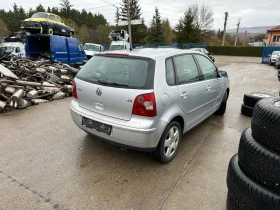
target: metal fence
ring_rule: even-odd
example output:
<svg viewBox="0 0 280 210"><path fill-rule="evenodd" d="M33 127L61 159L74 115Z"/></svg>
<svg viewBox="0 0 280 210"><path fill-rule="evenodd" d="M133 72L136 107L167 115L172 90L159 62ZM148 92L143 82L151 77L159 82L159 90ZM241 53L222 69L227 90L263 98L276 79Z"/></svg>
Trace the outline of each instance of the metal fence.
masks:
<svg viewBox="0 0 280 210"><path fill-rule="evenodd" d="M265 45L264 48L262 58L262 63L269 63L269 59L273 51L280 51L280 46L269 46Z"/></svg>
<svg viewBox="0 0 280 210"><path fill-rule="evenodd" d="M206 42L200 43L181 43L175 42L173 43L153 43L137 44L133 44L133 49L138 48L160 48L164 47L177 48L182 49L199 48L206 48ZM110 44L100 44L106 49L104 50L109 50Z"/></svg>

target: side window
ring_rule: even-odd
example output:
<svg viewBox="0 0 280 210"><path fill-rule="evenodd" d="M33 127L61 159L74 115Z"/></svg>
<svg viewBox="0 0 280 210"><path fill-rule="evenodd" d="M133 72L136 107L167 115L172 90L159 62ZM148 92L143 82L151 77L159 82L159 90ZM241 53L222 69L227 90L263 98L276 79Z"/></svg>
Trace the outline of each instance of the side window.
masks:
<svg viewBox="0 0 280 210"><path fill-rule="evenodd" d="M78 47L79 51L81 52L79 53L84 53L84 50L81 44L79 44Z"/></svg>
<svg viewBox="0 0 280 210"><path fill-rule="evenodd" d="M49 19L55 21L55 16L53 15L49 15Z"/></svg>
<svg viewBox="0 0 280 210"><path fill-rule="evenodd" d="M187 55L176 56L174 59L175 64L178 76L178 83L181 84L191 83L192 82L199 81L200 79L199 73L195 62L192 55L189 54Z"/></svg>
<svg viewBox="0 0 280 210"><path fill-rule="evenodd" d="M56 21L58 22L62 22L61 18L58 16L56 16Z"/></svg>
<svg viewBox="0 0 280 210"><path fill-rule="evenodd" d="M170 58L166 60L166 80L168 85L175 85L175 75L173 63L171 58Z"/></svg>
<svg viewBox="0 0 280 210"><path fill-rule="evenodd" d="M203 74L206 79L210 79L217 78L218 76L217 70L216 67L210 60L203 56L196 54L198 55L195 55L196 58L199 64L201 70Z"/></svg>

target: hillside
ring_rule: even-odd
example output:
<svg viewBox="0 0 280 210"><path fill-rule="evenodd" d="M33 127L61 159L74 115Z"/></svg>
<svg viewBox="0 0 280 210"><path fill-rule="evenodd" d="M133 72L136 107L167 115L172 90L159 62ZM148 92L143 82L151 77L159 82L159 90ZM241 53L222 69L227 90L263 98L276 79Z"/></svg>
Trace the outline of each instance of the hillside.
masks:
<svg viewBox="0 0 280 210"><path fill-rule="evenodd" d="M265 34L267 30L273 28L277 26L257 26L255 27L243 27L239 28L239 33L245 33L246 30L248 32L246 33L253 34ZM236 33L236 28L234 29L227 29L226 32L230 34L232 33Z"/></svg>

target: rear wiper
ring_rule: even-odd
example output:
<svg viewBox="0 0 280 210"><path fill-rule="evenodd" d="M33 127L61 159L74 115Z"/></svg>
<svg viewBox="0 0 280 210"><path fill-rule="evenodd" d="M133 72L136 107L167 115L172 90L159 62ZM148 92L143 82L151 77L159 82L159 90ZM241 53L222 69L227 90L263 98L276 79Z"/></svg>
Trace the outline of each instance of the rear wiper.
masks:
<svg viewBox="0 0 280 210"><path fill-rule="evenodd" d="M108 85L119 86L128 87L128 85L126 84L122 84L114 82L108 82L104 80L99 79L98 82L101 84Z"/></svg>

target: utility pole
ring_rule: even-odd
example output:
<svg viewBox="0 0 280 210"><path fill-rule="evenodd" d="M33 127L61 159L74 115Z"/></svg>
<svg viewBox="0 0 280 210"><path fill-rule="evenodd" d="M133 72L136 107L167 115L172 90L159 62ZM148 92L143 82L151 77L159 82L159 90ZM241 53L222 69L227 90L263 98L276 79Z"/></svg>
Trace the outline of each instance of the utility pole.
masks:
<svg viewBox="0 0 280 210"><path fill-rule="evenodd" d="M130 9L130 0L127 0L127 13L128 25L129 39L130 45L132 49L132 41L131 28L131 24Z"/></svg>
<svg viewBox="0 0 280 210"><path fill-rule="evenodd" d="M246 46L247 42L247 29L245 32L245 38L243 46Z"/></svg>
<svg viewBox="0 0 280 210"><path fill-rule="evenodd" d="M234 46L236 46L238 35L239 28L240 24L240 19L241 21L240 17L238 20L237 29L236 33Z"/></svg>
<svg viewBox="0 0 280 210"><path fill-rule="evenodd" d="M225 12L225 17L224 28L223 39L222 46L224 46L225 39L226 33L226 29L228 14L228 12Z"/></svg>

